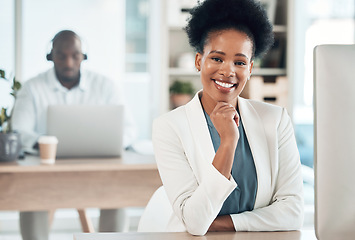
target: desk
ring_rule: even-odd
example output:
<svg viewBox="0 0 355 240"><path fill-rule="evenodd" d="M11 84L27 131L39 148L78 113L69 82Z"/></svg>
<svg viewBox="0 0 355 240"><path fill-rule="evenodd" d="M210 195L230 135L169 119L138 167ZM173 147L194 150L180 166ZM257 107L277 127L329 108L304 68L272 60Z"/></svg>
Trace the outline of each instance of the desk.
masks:
<svg viewBox="0 0 355 240"><path fill-rule="evenodd" d="M80 209L93 207L103 209L129 207L145 206L156 189L162 185L154 158L154 156L147 156L125 151L122 158L102 159L57 159L55 165L41 165L38 157L32 156L27 156L25 160L9 163L0 163L0 210L36 211L41 210L47 210L61 208L75 208Z"/></svg>
<svg viewBox="0 0 355 240"><path fill-rule="evenodd" d="M124 233L86 233L74 234L74 240L118 240L122 239L127 240L189 240L316 240L316 238L313 230L309 230L305 231L275 232L232 232L208 233L204 236L193 236L188 233Z"/></svg>

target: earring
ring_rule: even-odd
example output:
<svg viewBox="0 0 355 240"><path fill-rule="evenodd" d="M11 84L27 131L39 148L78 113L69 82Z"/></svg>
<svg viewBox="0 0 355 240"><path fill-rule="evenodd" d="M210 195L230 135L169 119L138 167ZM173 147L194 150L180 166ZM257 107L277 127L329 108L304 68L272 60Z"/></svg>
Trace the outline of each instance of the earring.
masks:
<svg viewBox="0 0 355 240"><path fill-rule="evenodd" d="M196 72L200 72L200 69L196 68Z"/></svg>

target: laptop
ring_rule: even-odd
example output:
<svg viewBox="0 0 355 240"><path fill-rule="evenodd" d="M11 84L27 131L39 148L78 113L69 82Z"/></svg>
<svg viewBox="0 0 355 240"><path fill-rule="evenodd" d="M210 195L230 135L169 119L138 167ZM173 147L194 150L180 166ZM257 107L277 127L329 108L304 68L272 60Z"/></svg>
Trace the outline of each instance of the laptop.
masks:
<svg viewBox="0 0 355 240"><path fill-rule="evenodd" d="M123 147L123 121L124 107L121 105L49 105L47 113L47 131L48 135L52 135L58 137L57 158L93 157L118 157L122 155Z"/></svg>
<svg viewBox="0 0 355 240"><path fill-rule="evenodd" d="M350 239L355 239L355 45L322 45L316 47L314 51L314 98L315 160L315 225L317 238L320 240L337 239L345 240Z"/></svg>

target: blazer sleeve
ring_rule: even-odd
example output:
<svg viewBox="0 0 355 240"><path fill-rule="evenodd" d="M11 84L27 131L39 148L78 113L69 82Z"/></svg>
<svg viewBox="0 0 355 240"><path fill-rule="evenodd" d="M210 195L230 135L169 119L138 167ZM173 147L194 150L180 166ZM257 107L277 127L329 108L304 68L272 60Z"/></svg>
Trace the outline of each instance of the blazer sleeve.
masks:
<svg viewBox="0 0 355 240"><path fill-rule="evenodd" d="M218 214L225 200L237 185L233 179L228 180L213 167L212 162L206 165L202 172L203 176L198 181L190 164L190 161L196 161L196 159L188 158L183 146L184 142L180 135L180 132L173 123L161 117L154 121L153 126L153 142L156 159L160 175L168 197L173 209L174 213L183 224L188 232L194 235L204 235ZM184 131L189 131L187 126ZM200 154L196 153L194 156Z"/></svg>
<svg viewBox="0 0 355 240"><path fill-rule="evenodd" d="M236 231L280 231L297 230L302 227L303 219L303 184L301 172L301 164L291 121L285 109L283 109L281 119L277 129L278 170L278 174L276 177L276 183L270 205L250 211L231 215Z"/></svg>

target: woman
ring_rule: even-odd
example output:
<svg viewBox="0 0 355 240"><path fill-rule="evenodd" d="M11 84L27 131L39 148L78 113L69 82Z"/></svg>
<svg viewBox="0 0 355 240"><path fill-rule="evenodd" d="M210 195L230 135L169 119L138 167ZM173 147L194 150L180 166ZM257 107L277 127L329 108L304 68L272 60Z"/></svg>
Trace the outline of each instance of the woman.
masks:
<svg viewBox="0 0 355 240"><path fill-rule="evenodd" d="M207 0L194 8L186 29L191 46L196 49L195 67L200 71L203 88L189 103L162 116L155 120L153 126L153 142L158 166L162 181L174 212L166 231L187 231L195 235L203 235L208 231L262 231L295 230L302 226L303 216L302 181L299 156L291 122L286 110L280 107L239 97L252 72L254 58L263 54L273 43L272 27L260 4L252 0Z"/></svg>

